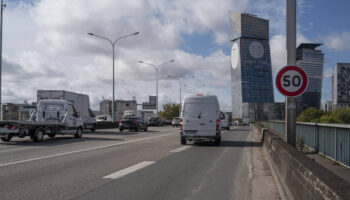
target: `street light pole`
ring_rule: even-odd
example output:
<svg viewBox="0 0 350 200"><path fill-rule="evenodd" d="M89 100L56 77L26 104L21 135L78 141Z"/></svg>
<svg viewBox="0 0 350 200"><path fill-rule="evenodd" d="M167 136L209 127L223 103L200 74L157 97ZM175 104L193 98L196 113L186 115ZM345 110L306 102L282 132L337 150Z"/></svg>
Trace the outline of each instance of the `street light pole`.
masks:
<svg viewBox="0 0 350 200"><path fill-rule="evenodd" d="M112 108L112 122L115 122L115 110L114 106L115 102L115 46L119 40L123 39L124 38L136 35L140 33L141 32L136 32L134 33L122 36L118 38L113 42L112 41L112 40L106 37L91 33L87 33L92 36L93 36L106 40L112 45L112 51L113 56L112 54L113 61L112 59L113 65L113 84Z"/></svg>
<svg viewBox="0 0 350 200"><path fill-rule="evenodd" d="M288 66L297 64L296 63L296 0L286 0L286 37L287 59L287 64ZM287 143L291 144L292 146L296 146L296 102L295 97L286 97L285 108L286 114L285 118L286 122L285 123L285 127L287 138Z"/></svg>
<svg viewBox="0 0 350 200"><path fill-rule="evenodd" d="M2 36L3 30L2 32L3 20L3 10L6 6L6 4L3 4L3 0L1 0L0 10L1 14L0 12L1 17L0 24L1 22L0 27L0 113L1 117L0 115L0 119L1 121L3 116L2 113Z"/></svg>
<svg viewBox="0 0 350 200"><path fill-rule="evenodd" d="M158 119L158 71L159 67L165 64L171 63L175 61L174 59L160 64L158 65L151 64L146 62L141 61L137 61L140 63L145 64L152 66L155 69L156 73L156 116Z"/></svg>
<svg viewBox="0 0 350 200"><path fill-rule="evenodd" d="M181 79L179 79L180 86L179 84L180 88L179 86L180 90L180 94L179 105L179 118L181 115L182 103L181 99L182 101L181 94L181 88L182 82L181 84Z"/></svg>
<svg viewBox="0 0 350 200"><path fill-rule="evenodd" d="M178 78L179 82L179 118L181 115L181 103L182 105L181 100L182 100L181 95L181 91L182 83L181 78ZM174 76L170 75L168 75L168 77L171 77L176 78Z"/></svg>

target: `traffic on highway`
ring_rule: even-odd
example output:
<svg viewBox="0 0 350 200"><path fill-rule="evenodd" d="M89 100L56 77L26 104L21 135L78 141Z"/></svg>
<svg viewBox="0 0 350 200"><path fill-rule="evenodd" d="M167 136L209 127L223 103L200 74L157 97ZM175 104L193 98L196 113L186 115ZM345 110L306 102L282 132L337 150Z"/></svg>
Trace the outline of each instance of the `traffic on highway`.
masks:
<svg viewBox="0 0 350 200"><path fill-rule="evenodd" d="M344 200L350 198L350 68L350 25L348 20L350 3L346 2L291 0L255 0L213 0L209 1L161 0L116 1L110 0L93 1L89 0L0 0L0 200L246 200Z"/></svg>

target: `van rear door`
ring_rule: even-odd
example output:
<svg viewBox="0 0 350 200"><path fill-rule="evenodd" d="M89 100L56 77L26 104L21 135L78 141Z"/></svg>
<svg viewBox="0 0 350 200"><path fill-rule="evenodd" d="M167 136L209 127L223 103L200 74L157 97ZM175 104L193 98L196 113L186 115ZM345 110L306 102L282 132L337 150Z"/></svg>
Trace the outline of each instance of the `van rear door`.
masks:
<svg viewBox="0 0 350 200"><path fill-rule="evenodd" d="M214 104L200 103L196 102L196 103L192 102L194 103L187 103L184 105L183 114L183 131L187 134L193 134L207 136L207 135L211 136L216 134L216 105Z"/></svg>

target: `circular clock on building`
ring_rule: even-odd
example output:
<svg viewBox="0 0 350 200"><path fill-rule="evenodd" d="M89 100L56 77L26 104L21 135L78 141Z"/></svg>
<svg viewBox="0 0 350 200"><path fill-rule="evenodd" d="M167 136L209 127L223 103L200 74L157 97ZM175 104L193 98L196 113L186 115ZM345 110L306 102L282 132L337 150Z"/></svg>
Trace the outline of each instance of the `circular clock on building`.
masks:
<svg viewBox="0 0 350 200"><path fill-rule="evenodd" d="M238 67L239 57L239 50L238 45L239 44L235 43L232 45L231 54L231 64L233 69L237 68Z"/></svg>
<svg viewBox="0 0 350 200"><path fill-rule="evenodd" d="M249 52L252 57L257 59L261 58L264 54L264 48L261 42L255 41L254 41L250 43L249 48Z"/></svg>

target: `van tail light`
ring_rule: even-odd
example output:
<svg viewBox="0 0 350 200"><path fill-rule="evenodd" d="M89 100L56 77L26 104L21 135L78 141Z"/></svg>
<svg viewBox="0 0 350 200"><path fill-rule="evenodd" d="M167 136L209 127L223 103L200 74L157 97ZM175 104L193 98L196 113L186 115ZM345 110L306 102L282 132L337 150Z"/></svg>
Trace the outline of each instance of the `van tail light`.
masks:
<svg viewBox="0 0 350 200"><path fill-rule="evenodd" d="M182 118L180 118L180 130L182 130Z"/></svg>
<svg viewBox="0 0 350 200"><path fill-rule="evenodd" d="M120 120L120 124L122 121L123 120Z"/></svg>
<svg viewBox="0 0 350 200"><path fill-rule="evenodd" d="M9 125L8 124L7 129L13 130L17 128L13 125Z"/></svg>
<svg viewBox="0 0 350 200"><path fill-rule="evenodd" d="M218 131L219 130L220 120L218 118L216 121L216 130Z"/></svg>
<svg viewBox="0 0 350 200"><path fill-rule="evenodd" d="M134 119L132 119L132 123L136 123L136 120Z"/></svg>

